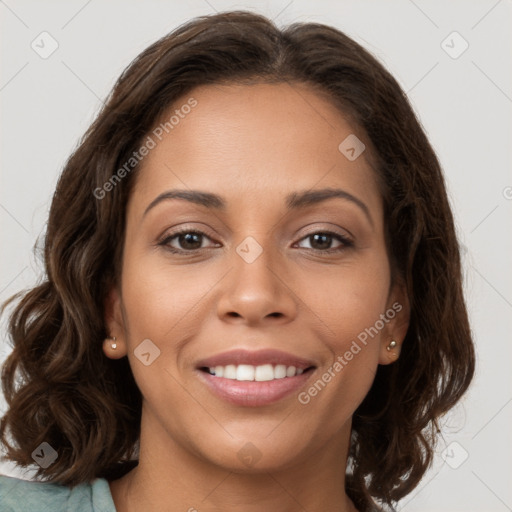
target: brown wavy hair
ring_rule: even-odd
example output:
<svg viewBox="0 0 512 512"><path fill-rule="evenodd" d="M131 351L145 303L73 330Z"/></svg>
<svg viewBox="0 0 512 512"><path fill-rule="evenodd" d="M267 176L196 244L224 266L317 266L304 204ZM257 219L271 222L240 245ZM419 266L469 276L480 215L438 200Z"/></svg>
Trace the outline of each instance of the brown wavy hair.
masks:
<svg viewBox="0 0 512 512"><path fill-rule="evenodd" d="M103 356L102 343L107 334L104 319L104 300L109 289L120 277L126 206L138 166L100 200L93 194L131 157L154 126L176 100L201 85L227 83L305 83L328 97L333 107L363 130L384 201L386 233L393 280L399 277L405 281L410 305L410 323L399 360L390 366L379 366L373 386L354 414L350 454L351 467L346 476L346 491L361 510L368 510L378 502L390 507L417 485L432 461L440 418L462 397L474 374L474 350L463 293L460 253L440 164L406 96L394 78L370 53L337 29L317 23L296 23L281 29L261 15L236 11L196 18L157 41L140 54L121 75L101 111L65 165L54 194L44 242L45 278L39 285L8 300L13 307L7 329L14 349L2 368L2 387L9 408L0 422L0 441L6 448L7 458L22 467L33 465L31 453L44 440L58 451L58 459L46 469L39 467L35 477L72 487L99 477L115 480L136 465L142 400L126 357L116 361ZM14 443L7 440L8 430Z"/></svg>

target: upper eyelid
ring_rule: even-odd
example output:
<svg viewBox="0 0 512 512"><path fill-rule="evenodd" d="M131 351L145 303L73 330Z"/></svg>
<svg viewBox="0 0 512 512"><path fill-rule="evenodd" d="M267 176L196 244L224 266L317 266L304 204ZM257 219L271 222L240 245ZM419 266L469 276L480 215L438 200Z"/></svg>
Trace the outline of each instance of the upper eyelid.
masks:
<svg viewBox="0 0 512 512"><path fill-rule="evenodd" d="M206 230L197 228L190 228L186 227L184 228L178 228L174 231L170 232L165 231L163 235L159 237L159 242L165 242L166 240L174 238L181 234L192 233L197 233L205 236L212 240L214 236L209 234Z"/></svg>
<svg viewBox="0 0 512 512"><path fill-rule="evenodd" d="M207 228L198 228L191 226L186 225L178 227L173 231L165 230L159 238L161 239L171 237L183 233L196 232L213 238L217 235L213 234L210 234ZM302 237L306 236L320 232L330 233L334 234L348 238L354 238L351 232L344 228L337 228L345 232L346 236L342 233L337 233L335 228L327 227L320 227L316 226L308 229L307 233L303 234Z"/></svg>

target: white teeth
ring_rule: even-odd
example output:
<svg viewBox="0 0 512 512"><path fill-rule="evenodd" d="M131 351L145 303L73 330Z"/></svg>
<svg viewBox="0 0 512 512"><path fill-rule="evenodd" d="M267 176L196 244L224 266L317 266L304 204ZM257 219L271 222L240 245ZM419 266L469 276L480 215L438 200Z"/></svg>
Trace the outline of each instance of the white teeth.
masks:
<svg viewBox="0 0 512 512"><path fill-rule="evenodd" d="M270 364L267 364L256 367L255 374L255 379L253 380L260 381L269 381L274 379L275 378L274 373L274 369L272 365Z"/></svg>
<svg viewBox="0 0 512 512"><path fill-rule="evenodd" d="M236 376L237 372L236 367L235 365L226 365L228 366L224 367L223 377L226 378L231 379L235 379L236 381Z"/></svg>
<svg viewBox="0 0 512 512"><path fill-rule="evenodd" d="M233 380L244 381L267 381L300 375L305 371L294 366L288 366L280 364L274 366L271 364L266 364L257 366L241 364L239 365L234 365L218 366L207 369L209 373L217 377L221 377Z"/></svg>
<svg viewBox="0 0 512 512"><path fill-rule="evenodd" d="M286 371L286 375L287 377L291 377L295 375L296 373L296 368L293 366L288 366Z"/></svg>
<svg viewBox="0 0 512 512"><path fill-rule="evenodd" d="M276 365L274 369L274 377L277 379L286 377L286 373L287 369L285 365Z"/></svg>
<svg viewBox="0 0 512 512"><path fill-rule="evenodd" d="M255 374L255 367L250 365L238 365L236 371L236 380L241 381L250 381L254 380Z"/></svg>

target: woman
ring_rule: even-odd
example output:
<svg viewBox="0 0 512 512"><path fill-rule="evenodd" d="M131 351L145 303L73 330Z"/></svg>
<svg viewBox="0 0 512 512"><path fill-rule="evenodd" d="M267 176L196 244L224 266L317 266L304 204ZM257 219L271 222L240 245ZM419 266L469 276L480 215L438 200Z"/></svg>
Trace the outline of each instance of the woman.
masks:
<svg viewBox="0 0 512 512"><path fill-rule="evenodd" d="M8 409L0 424L0 437L10 460L23 467L37 463L40 483L0 476L0 495L7 510L52 509L123 511L303 510L358 511L390 509L417 486L432 460L439 420L464 394L474 374L474 351L462 289L459 250L440 165L401 88L376 59L337 29L318 24L296 24L281 30L264 17L243 11L196 18L149 47L123 72L105 106L66 165L53 198L45 243L46 280L21 297L8 324L14 348L3 368L2 381ZM21 371L23 381L15 387L15 371Z"/></svg>

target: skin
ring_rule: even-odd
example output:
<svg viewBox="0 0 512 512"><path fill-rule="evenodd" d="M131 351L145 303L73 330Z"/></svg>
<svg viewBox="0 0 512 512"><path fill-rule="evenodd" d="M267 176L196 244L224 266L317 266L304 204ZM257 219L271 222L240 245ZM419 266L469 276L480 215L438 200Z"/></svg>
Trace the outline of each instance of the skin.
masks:
<svg viewBox="0 0 512 512"><path fill-rule="evenodd" d="M177 103L178 108L192 96L199 102L146 156L127 208L126 233L120 286L112 289L106 303L106 320L111 334L118 339L115 351L107 341L103 347L107 358L127 357L143 397L139 465L121 479L109 483L118 512L142 510L251 512L311 510L356 511L343 487L352 415L371 387L378 365L396 361L407 327L409 309L402 286L392 285L384 235L383 204L373 172L363 155L351 162L337 148L350 133L360 134L327 100L303 84L201 86ZM200 359L236 348L252 350L274 348L315 361L316 368L302 390L307 390L348 350L358 335L377 321L397 301L404 309L361 349L308 404L299 403L296 392L271 405L250 408L232 405L215 396L197 377L195 365ZM336 197L288 213L284 201L286 194L320 188L341 188L366 204L371 221L358 204ZM217 211L180 199L164 200L144 214L147 206L160 194L171 189L196 189L221 195L227 202L226 211ZM168 239L168 245L187 253L179 256L158 244L180 226L204 232L191 252L183 238ZM149 339L161 350L159 357L145 367L133 352L144 339ZM264 252L249 264L235 250L248 235L255 239ZM354 245L346 246L334 237L318 244L310 235L328 230L350 238ZM237 454L249 441L261 458L248 468ZM391 351L385 350L392 338L399 344Z"/></svg>

